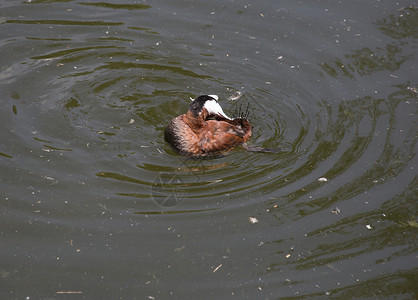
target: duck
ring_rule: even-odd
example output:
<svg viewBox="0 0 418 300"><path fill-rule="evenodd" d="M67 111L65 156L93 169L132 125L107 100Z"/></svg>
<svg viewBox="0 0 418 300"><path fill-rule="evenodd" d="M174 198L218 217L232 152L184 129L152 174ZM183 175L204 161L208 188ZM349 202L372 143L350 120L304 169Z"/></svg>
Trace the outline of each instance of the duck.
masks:
<svg viewBox="0 0 418 300"><path fill-rule="evenodd" d="M192 100L186 113L178 116L171 120L166 127L164 133L164 139L176 152L189 157L200 157L221 156L226 154L234 148L240 145L245 145L250 138L252 133L252 126L245 116L241 116L236 118L232 118L225 114L219 103L219 97L216 95L201 95Z"/></svg>

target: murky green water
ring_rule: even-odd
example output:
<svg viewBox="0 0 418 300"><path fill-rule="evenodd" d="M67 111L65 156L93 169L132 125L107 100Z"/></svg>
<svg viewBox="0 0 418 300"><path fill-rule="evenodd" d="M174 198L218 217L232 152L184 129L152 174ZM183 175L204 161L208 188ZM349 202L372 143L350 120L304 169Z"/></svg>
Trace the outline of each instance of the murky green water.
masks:
<svg viewBox="0 0 418 300"><path fill-rule="evenodd" d="M273 299L307 298L362 299L415 299L418 278L417 247L417 74L418 8L408 1L262 1L251 3L243 1L61 1L57 0L5 1L0 1L0 172L0 259L0 295L2 299ZM252 145L283 149L279 154L249 153L239 147L223 158L202 161L188 160L175 154L163 139L164 128L171 119L187 110L190 98L202 94L217 94L226 113L250 106L253 129ZM238 101L227 98L242 92Z"/></svg>

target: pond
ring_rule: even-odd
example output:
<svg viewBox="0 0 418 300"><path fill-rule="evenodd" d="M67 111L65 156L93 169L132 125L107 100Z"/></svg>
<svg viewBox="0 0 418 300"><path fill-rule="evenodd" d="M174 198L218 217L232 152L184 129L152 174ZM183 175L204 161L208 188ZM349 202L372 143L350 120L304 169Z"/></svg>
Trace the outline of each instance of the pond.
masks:
<svg viewBox="0 0 418 300"><path fill-rule="evenodd" d="M0 1L0 124L0 176L1 299L325 299L380 298L415 299L417 277L417 124L418 8L409 1L251 1L97 1L45 0ZM164 128L171 119L187 111L190 99L203 94L216 94L226 114L248 109L253 131L249 145L281 150L277 153L249 152L239 146L223 157L193 160L175 153L164 140Z"/></svg>

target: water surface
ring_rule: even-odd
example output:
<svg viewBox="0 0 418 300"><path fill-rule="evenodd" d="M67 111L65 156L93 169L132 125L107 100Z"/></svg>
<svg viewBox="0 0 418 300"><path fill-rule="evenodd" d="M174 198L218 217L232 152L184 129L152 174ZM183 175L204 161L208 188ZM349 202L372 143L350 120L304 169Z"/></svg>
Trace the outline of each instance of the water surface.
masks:
<svg viewBox="0 0 418 300"><path fill-rule="evenodd" d="M0 282L2 299L57 299L70 297L84 299L201 299L378 298L411 299L416 298L417 266L417 157L417 67L418 8L408 1L267 1L252 3L241 1L118 1L0 1L0 120L3 129L0 134L0 226L1 248ZM239 147L221 159L189 160L176 154L163 140L164 127L174 117L186 111L191 98L201 94L218 94L225 112L230 114L249 105L253 132L251 145L282 149L278 154L250 153ZM230 96L243 95L234 101Z"/></svg>

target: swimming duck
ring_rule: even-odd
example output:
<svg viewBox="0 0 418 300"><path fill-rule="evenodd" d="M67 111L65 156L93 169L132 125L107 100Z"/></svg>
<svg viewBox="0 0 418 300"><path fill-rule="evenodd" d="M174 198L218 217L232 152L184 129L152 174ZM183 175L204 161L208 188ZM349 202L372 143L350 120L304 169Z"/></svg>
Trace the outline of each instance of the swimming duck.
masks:
<svg viewBox="0 0 418 300"><path fill-rule="evenodd" d="M216 156L225 154L235 147L245 143L251 136L251 131L252 127L249 121L245 117L231 118L224 113L222 107L218 104L218 95L201 95L194 99L186 113L179 116L170 121L165 130L164 137L174 150L181 154L194 157Z"/></svg>

